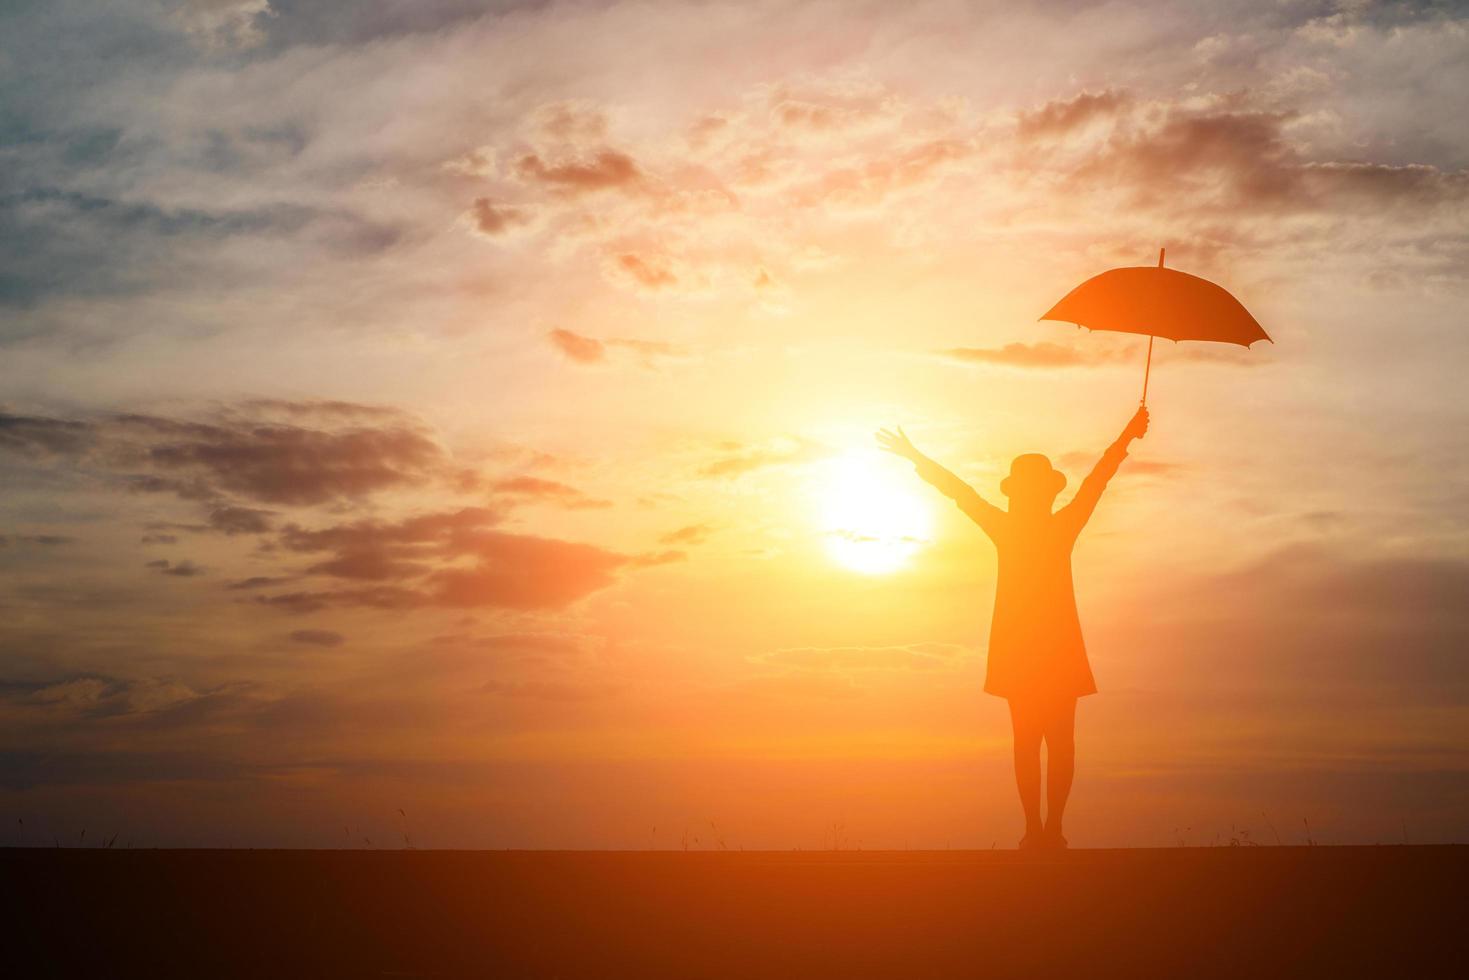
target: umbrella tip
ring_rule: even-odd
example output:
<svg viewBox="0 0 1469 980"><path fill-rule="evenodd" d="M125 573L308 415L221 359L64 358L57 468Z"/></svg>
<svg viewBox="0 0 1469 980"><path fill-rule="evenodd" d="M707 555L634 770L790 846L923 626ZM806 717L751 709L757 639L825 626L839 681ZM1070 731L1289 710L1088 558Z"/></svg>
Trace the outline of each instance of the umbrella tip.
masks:
<svg viewBox="0 0 1469 980"><path fill-rule="evenodd" d="M1160 268L1164 267L1164 258L1166 250L1165 248L1160 247L1158 262L1158 267Z"/></svg>

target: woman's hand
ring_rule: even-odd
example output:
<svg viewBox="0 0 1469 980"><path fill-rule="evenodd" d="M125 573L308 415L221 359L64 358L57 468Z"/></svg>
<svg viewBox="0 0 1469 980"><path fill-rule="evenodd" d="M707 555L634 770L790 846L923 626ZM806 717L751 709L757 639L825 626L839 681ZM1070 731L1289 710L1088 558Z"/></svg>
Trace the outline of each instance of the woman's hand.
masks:
<svg viewBox="0 0 1469 980"><path fill-rule="evenodd" d="M1149 426L1150 416L1147 407L1140 407L1123 431L1123 439L1128 440L1139 439L1144 436Z"/></svg>
<svg viewBox="0 0 1469 980"><path fill-rule="evenodd" d="M880 448L884 450L914 462L918 462L923 456L914 446L899 425L895 430L881 429L876 435L876 439Z"/></svg>

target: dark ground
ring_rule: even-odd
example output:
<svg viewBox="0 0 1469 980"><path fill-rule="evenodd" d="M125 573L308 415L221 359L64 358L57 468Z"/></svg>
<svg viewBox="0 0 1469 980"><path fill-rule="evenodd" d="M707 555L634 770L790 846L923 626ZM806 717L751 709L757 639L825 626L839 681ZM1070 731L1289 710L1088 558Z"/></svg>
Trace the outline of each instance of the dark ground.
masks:
<svg viewBox="0 0 1469 980"><path fill-rule="evenodd" d="M816 978L820 977L1469 976L1469 846L1081 850L1038 859L1009 852L597 852L0 850L0 885L4 891L3 976L358 977L537 977Z"/></svg>

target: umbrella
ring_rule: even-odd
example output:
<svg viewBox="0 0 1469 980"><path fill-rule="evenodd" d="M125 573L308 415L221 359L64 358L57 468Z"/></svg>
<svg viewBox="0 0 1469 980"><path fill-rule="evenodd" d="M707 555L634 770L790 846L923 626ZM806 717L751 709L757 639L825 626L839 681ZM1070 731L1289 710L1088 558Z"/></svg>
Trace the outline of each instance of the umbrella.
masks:
<svg viewBox="0 0 1469 980"><path fill-rule="evenodd" d="M1244 306L1225 289L1208 280L1164 267L1164 249L1160 249L1157 267L1127 267L1110 270L1079 284L1039 319L1071 322L1089 329L1147 335L1149 339L1141 402L1145 405L1154 337L1161 337L1175 341L1190 340L1234 343L1248 348L1254 341L1271 339Z"/></svg>

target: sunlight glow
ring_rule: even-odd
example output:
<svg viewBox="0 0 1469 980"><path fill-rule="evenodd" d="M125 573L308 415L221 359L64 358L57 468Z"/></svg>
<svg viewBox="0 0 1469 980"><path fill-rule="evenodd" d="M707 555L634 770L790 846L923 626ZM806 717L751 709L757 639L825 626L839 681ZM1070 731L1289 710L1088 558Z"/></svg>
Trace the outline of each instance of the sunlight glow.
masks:
<svg viewBox="0 0 1469 980"><path fill-rule="evenodd" d="M916 552L931 539L933 517L932 504L923 493L924 487L903 463L889 459L877 451L850 451L824 465L816 489L818 515L829 555L847 569L867 574L885 574L901 569Z"/></svg>

